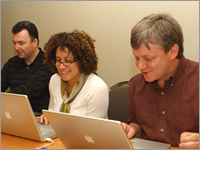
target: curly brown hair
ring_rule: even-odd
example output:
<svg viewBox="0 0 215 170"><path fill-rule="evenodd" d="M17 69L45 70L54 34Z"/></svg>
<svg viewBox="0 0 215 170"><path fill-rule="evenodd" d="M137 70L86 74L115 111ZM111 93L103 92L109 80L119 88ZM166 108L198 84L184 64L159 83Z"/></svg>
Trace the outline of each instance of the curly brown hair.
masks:
<svg viewBox="0 0 215 170"><path fill-rule="evenodd" d="M57 59L56 58L56 51L59 46L63 49L67 47L70 53L71 51L73 55L75 60L77 60L79 66L80 72L85 74L88 75L91 73L95 73L96 75L97 67L97 63L98 61L96 53L94 44L95 40L90 37L86 32L82 31L74 30L73 32L69 33L63 32L52 35L44 47L45 53L45 63L47 63L53 72L58 72L56 67L57 66L53 65L53 60Z"/></svg>

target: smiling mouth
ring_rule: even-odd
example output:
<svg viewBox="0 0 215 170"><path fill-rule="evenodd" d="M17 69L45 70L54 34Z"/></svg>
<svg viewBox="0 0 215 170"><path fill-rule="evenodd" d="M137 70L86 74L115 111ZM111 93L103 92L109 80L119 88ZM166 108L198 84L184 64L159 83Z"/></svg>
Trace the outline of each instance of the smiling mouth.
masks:
<svg viewBox="0 0 215 170"><path fill-rule="evenodd" d="M151 72L149 71L147 72L143 72L141 73L145 75Z"/></svg>
<svg viewBox="0 0 215 170"><path fill-rule="evenodd" d="M60 72L62 75L70 73L70 71L62 71Z"/></svg>

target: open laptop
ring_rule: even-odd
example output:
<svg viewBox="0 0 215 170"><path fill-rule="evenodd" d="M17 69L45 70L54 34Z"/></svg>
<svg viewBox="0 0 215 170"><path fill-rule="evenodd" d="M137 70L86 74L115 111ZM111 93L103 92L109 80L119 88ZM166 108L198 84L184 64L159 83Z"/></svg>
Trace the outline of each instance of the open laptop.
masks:
<svg viewBox="0 0 215 170"><path fill-rule="evenodd" d="M3 93L2 91L1 96L1 132L4 133L12 135L26 138L38 141L46 141L46 138L52 138L56 137L56 134L54 130L51 126L50 124L46 125L44 124L40 124L39 120L35 119L34 113L33 112L29 101L27 96L25 95L16 94L8 93Z"/></svg>
<svg viewBox="0 0 215 170"><path fill-rule="evenodd" d="M59 112L55 112L46 110L42 110L43 114L47 117L50 123L54 129L56 133L61 140L64 145L66 149L167 149L170 145L168 144L157 142L146 140L135 138L129 140L120 121L88 117L86 116L81 116Z"/></svg>

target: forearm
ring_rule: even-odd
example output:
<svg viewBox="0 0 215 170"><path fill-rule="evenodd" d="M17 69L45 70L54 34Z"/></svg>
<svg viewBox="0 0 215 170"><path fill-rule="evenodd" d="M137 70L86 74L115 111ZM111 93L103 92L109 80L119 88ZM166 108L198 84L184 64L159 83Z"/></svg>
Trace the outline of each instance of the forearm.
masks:
<svg viewBox="0 0 215 170"><path fill-rule="evenodd" d="M9 86L7 82L5 81L1 81L1 92L5 92L8 88Z"/></svg>
<svg viewBox="0 0 215 170"><path fill-rule="evenodd" d="M15 81L12 86L14 87L12 89L11 87L11 92L16 93L29 95L27 96L31 97L35 97L40 95L45 92L44 91L48 90L49 80L52 74L47 68L41 67L41 68L37 70L38 71L32 73L31 75L27 76L26 75L26 79L22 81L22 78L19 78L16 83Z"/></svg>
<svg viewBox="0 0 215 170"><path fill-rule="evenodd" d="M1 71L1 92L5 92L9 86L9 82L7 78L7 72L4 67Z"/></svg>
<svg viewBox="0 0 215 170"><path fill-rule="evenodd" d="M10 90L12 91L9 92L13 93L22 94L28 95L29 98L38 96L43 92L44 92L45 89L47 89L48 83L49 82L42 84L41 82L33 83L35 84L26 81L26 82L27 83L23 84L17 86Z"/></svg>

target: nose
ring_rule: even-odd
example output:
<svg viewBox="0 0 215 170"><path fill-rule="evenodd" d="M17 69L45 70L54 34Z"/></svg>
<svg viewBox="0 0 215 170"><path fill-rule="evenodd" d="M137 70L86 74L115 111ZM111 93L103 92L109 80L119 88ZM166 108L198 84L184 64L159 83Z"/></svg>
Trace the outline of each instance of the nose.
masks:
<svg viewBox="0 0 215 170"><path fill-rule="evenodd" d="M60 65L58 67L61 69L63 69L67 66L64 66L63 62L60 62Z"/></svg>
<svg viewBox="0 0 215 170"><path fill-rule="evenodd" d="M147 66L146 61L143 59L139 59L141 60L136 61L136 66L140 69L138 70L142 70L146 68Z"/></svg>
<svg viewBox="0 0 215 170"><path fill-rule="evenodd" d="M16 44L15 42L14 47L14 48L16 51L19 50L20 47L17 42Z"/></svg>

